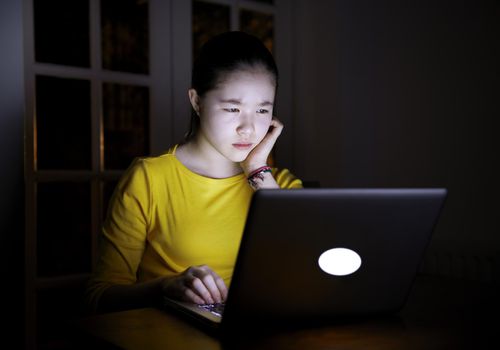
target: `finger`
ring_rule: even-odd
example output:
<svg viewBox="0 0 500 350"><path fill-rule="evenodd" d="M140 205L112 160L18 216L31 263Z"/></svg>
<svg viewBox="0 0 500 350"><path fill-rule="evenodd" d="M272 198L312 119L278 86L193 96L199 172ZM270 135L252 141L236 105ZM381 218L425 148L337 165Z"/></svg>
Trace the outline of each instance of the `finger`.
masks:
<svg viewBox="0 0 500 350"><path fill-rule="evenodd" d="M283 127L283 123L276 117L274 115L271 121L271 125L275 127Z"/></svg>
<svg viewBox="0 0 500 350"><path fill-rule="evenodd" d="M271 122L271 124L270 125L274 128L271 130L271 134L275 134L276 136L276 137L280 135L284 127L283 123L276 118L274 117Z"/></svg>
<svg viewBox="0 0 500 350"><path fill-rule="evenodd" d="M220 278L212 269L207 266L202 266L195 274L203 283L210 293L212 298L216 303L220 303L223 299L221 291L220 291L215 279Z"/></svg>
<svg viewBox="0 0 500 350"><path fill-rule="evenodd" d="M210 292L200 278L196 277L192 279L191 285L191 289L199 296L204 300L204 303L208 304L212 304L215 302Z"/></svg>
<svg viewBox="0 0 500 350"><path fill-rule="evenodd" d="M189 288L185 287L184 291L183 289L182 299L185 301L194 303L199 304L205 304L205 301L192 290Z"/></svg>
<svg viewBox="0 0 500 350"><path fill-rule="evenodd" d="M260 145L262 149L268 151L269 153L276 142L282 131L283 127L281 124L281 127L279 126L274 127L271 131L266 134L260 143Z"/></svg>
<svg viewBox="0 0 500 350"><path fill-rule="evenodd" d="M206 287L209 291L213 299L216 303L218 303L222 302L222 295L216 282L213 276L211 275L206 275L202 280Z"/></svg>
<svg viewBox="0 0 500 350"><path fill-rule="evenodd" d="M226 285L224 282L224 281L215 271L211 270L210 269L210 273L211 273L215 283L221 296L221 301L222 301L226 300L228 292Z"/></svg>
<svg viewBox="0 0 500 350"><path fill-rule="evenodd" d="M227 300L228 290L222 278L219 277L215 279L215 283L216 283L221 294L222 300L223 301Z"/></svg>
<svg viewBox="0 0 500 350"><path fill-rule="evenodd" d="M208 289L205 285L202 280L206 275L210 275L210 269L205 264L200 266L192 266L185 271L185 276L186 278L185 283L187 287L192 289L192 291L198 295L203 301L202 304L210 304L214 303L214 299L212 295Z"/></svg>

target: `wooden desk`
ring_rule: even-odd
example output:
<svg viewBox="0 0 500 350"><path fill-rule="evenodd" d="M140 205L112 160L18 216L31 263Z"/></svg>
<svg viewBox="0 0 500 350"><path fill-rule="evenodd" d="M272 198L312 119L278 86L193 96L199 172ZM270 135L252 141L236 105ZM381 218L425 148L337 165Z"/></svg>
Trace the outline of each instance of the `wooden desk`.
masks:
<svg viewBox="0 0 500 350"><path fill-rule="evenodd" d="M231 341L224 341L216 338L195 327L175 315L151 308L140 309L94 316L77 321L77 327L79 334L77 343L100 341L99 346L106 344L111 348L140 349L273 349L442 349L500 349L500 341L496 333L500 332L498 292L498 287L427 276L418 276L407 304L397 317L295 330L281 331L264 336L250 334Z"/></svg>

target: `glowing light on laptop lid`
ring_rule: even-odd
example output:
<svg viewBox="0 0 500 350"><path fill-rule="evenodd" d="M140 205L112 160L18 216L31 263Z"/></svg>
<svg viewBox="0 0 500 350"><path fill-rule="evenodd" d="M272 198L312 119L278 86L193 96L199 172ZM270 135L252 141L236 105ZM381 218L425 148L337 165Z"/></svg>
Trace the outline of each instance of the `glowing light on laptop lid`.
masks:
<svg viewBox="0 0 500 350"><path fill-rule="evenodd" d="M361 257L354 251L350 249L346 248L334 248L323 252L320 256L318 260L319 267L326 273L337 276L343 276L351 274L357 271L361 265Z"/></svg>

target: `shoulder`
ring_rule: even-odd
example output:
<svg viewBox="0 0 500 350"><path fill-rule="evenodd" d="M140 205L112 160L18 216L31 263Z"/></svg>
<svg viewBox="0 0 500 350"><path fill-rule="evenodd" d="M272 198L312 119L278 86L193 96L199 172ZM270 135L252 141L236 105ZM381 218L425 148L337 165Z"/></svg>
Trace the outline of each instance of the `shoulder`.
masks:
<svg viewBox="0 0 500 350"><path fill-rule="evenodd" d="M175 157L169 148L169 150L157 156L139 157L134 159L123 174L120 182L122 186L129 186L133 184L141 186L150 186L155 180L168 174L169 170L176 167Z"/></svg>
<svg viewBox="0 0 500 350"><path fill-rule="evenodd" d="M145 169L149 173L153 174L161 173L176 166L176 160L174 155L170 153L164 153L163 155L141 158L137 160L137 165Z"/></svg>
<svg viewBox="0 0 500 350"><path fill-rule="evenodd" d="M273 168L272 171L274 177L277 183L280 187L281 188L285 189L294 188L303 188L302 181L293 174L286 168L279 169L277 168Z"/></svg>
<svg viewBox="0 0 500 350"><path fill-rule="evenodd" d="M142 171L146 173L150 176L154 176L163 173L169 169L176 167L177 163L173 150L175 149L175 146L164 152L159 155L155 156L142 157L134 159L129 168L132 172Z"/></svg>

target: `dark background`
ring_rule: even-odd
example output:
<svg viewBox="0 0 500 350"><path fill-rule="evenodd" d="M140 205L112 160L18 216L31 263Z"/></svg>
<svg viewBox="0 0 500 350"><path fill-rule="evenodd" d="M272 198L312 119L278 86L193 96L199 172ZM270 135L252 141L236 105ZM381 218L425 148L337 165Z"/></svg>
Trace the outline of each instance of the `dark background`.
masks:
<svg viewBox="0 0 500 350"><path fill-rule="evenodd" d="M0 239L1 293L3 302L1 308L7 328L3 333L7 337L2 343L9 344L11 339L17 344L22 344L22 334L24 307L24 213L23 151L24 101L23 61L22 8L22 1L7 0L0 2L0 45L2 54L0 56L0 157L1 161L0 174Z"/></svg>
<svg viewBox="0 0 500 350"><path fill-rule="evenodd" d="M308 1L296 0L293 29L294 44L294 125L287 126L287 131L294 134L294 172L306 179L319 180L323 186L349 187L390 186L445 186L451 192L432 244L438 250L460 252L470 248L475 254L488 254L498 257L499 248L498 199L498 118L500 114L498 81L500 8L498 1L489 0L437 1L364 0L352 1ZM0 180L0 219L3 310L9 325L6 334L18 340L22 338L24 290L24 244L23 125L24 121L23 32L22 1L2 0L0 6L0 154L2 162Z"/></svg>
<svg viewBox="0 0 500 350"><path fill-rule="evenodd" d="M497 134L500 111L499 73L500 51L500 2L495 0L383 1L355 0L351 1L296 1L294 31L294 98L295 126L293 171L303 178L320 180L322 187L447 187L449 195L430 247L436 259L442 262L430 272L463 275L460 269L483 271L499 276L500 228L499 221L498 151L500 144Z"/></svg>

